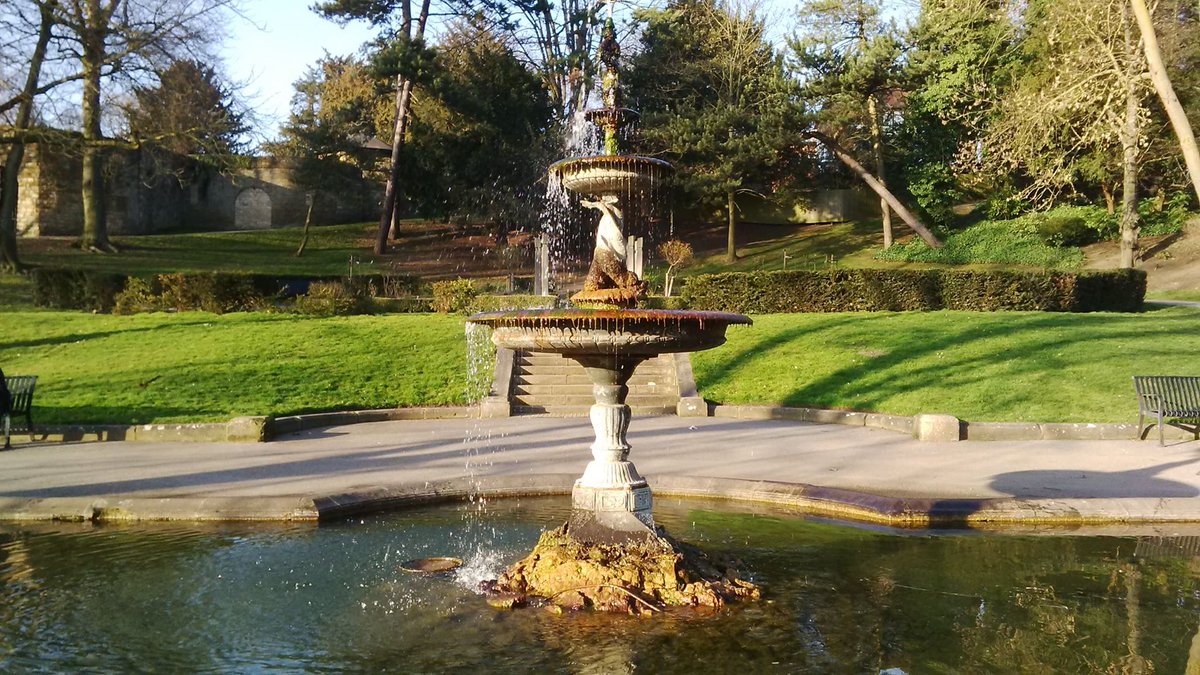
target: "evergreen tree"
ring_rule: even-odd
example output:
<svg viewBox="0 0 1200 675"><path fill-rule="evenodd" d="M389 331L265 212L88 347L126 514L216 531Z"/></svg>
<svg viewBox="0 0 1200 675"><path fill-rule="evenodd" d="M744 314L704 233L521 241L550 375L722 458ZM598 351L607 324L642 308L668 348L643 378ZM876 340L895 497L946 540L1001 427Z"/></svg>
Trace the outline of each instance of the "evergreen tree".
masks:
<svg viewBox="0 0 1200 675"><path fill-rule="evenodd" d="M132 104L126 108L125 113L131 139L138 144L147 144L178 156L161 158L160 165L183 179L188 165L177 161L177 157L187 157L218 169L226 169L234 164L238 154L245 148L244 135L250 130L244 121L244 114L237 110L232 95L212 67L193 60L181 60L173 63L159 74L157 85L134 87Z"/></svg>
<svg viewBox="0 0 1200 675"><path fill-rule="evenodd" d="M406 175L414 189L408 193L413 203L427 212L452 214L493 222L498 240L503 240L511 228L534 219L544 191L538 184L550 157L548 132L556 115L542 79L523 65L498 34L477 22L464 21L453 24L436 48L435 73L429 85L418 88L411 139L414 160L406 165Z"/></svg>
<svg viewBox="0 0 1200 675"><path fill-rule="evenodd" d="M873 159L875 179L886 185L885 151L889 141L885 138L889 112L898 93L897 79L901 47L894 26L880 20L881 5L877 0L806 0L798 11L802 31L789 41L795 60L794 67L802 83L801 98L814 109L817 125L846 148ZM885 202L881 202L884 248L890 247L892 240L891 210Z"/></svg>
<svg viewBox="0 0 1200 675"><path fill-rule="evenodd" d="M728 224L727 259L736 260L736 193L750 189L769 191L787 175L781 168L796 154L798 119L794 85L785 75L781 58L764 38L764 24L752 8L725 6L713 0L675 0L662 10L645 11L640 17L645 23L639 51L626 78L631 99L642 112L642 136L649 152L663 155L677 166L679 187L683 195L704 206L724 205Z"/></svg>
<svg viewBox="0 0 1200 675"><path fill-rule="evenodd" d="M951 207L973 189L987 195L1003 188L996 185L961 184L959 174L960 151L971 152L986 123L992 105L1006 92L1011 72L1019 66L1020 32L1012 17L1020 17L1019 0L921 0L919 15L909 34L907 58L903 72L904 104L895 144L901 180L931 222L945 226L953 220Z"/></svg>

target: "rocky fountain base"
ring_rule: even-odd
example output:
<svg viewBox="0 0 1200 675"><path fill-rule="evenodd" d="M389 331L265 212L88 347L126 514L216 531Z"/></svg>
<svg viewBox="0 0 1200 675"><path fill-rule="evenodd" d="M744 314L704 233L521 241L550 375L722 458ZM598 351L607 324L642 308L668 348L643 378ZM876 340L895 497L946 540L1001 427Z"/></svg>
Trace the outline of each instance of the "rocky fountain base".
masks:
<svg viewBox="0 0 1200 675"><path fill-rule="evenodd" d="M719 607L731 599L758 597L757 587L739 579L731 564L709 560L697 550L677 543L653 523L651 488L628 458L630 450L626 435L630 420L627 382L638 364L660 353L698 351L723 344L727 325L751 323L745 316L730 313L626 309L598 310L569 309L487 313L470 317L470 322L490 326L495 345L511 349L558 353L579 362L592 378L595 401L589 412L596 440L591 447L593 458L572 489L572 516L564 526L544 534L532 553L486 586L495 605L511 607L538 599L556 606L640 613L668 606Z"/></svg>
<svg viewBox="0 0 1200 675"><path fill-rule="evenodd" d="M642 539L631 538L612 543L599 543L586 536L577 538L574 515L571 521L557 529L543 533L530 555L506 570L499 579L484 586L493 605L508 608L534 603L544 603L563 609L590 609L637 614L651 613L672 606L719 608L729 601L759 597L759 588L739 578L736 566L730 562L712 561L701 551L671 539L661 528Z"/></svg>

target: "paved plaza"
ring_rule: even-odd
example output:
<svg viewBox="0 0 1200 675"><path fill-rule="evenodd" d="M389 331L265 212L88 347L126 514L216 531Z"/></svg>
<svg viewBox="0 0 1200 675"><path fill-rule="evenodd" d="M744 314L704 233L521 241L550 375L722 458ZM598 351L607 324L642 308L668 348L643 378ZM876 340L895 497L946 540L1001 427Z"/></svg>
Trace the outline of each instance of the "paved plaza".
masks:
<svg viewBox="0 0 1200 675"><path fill-rule="evenodd" d="M944 521L1059 524L1200 523L1200 441L1177 441L1160 448L1155 441L922 442L896 432L868 428L783 421L752 421L664 416L635 418L630 430L631 458L657 493L755 500L895 524L919 524L923 517ZM519 418L392 421L329 427L293 434L268 443L166 443L132 442L28 444L0 454L0 519L318 519L366 509L469 494L565 494L590 458L591 426L584 418L523 417Z"/></svg>

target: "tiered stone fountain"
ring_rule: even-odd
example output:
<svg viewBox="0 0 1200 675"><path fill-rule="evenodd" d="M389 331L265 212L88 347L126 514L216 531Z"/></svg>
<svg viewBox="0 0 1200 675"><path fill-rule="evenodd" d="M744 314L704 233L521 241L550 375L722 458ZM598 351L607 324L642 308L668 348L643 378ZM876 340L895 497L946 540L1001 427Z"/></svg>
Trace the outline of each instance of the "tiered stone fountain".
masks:
<svg viewBox="0 0 1200 675"><path fill-rule="evenodd" d="M493 343L507 349L559 353L580 363L592 378L595 402L589 413L595 436L591 460L572 491L572 516L565 526L545 534L531 555L510 569L489 588L505 604L540 596L558 605L639 612L662 605L719 605L733 597L757 596L757 589L692 550L684 550L653 523L651 489L629 458L630 447L625 436L632 416L626 401L628 381L638 364L661 353L698 351L722 345L727 325L751 323L747 317L732 313L636 309L646 294L646 283L626 269L622 201L634 193L648 191L673 169L669 163L654 158L619 154L618 131L638 115L621 106L617 65L619 50L610 16L601 43L603 108L587 111L587 118L604 130L604 154L563 160L550 167L551 178L582 197L582 204L600 211L593 257L583 290L571 297L573 309L481 313L468 318L470 322L491 327Z"/></svg>

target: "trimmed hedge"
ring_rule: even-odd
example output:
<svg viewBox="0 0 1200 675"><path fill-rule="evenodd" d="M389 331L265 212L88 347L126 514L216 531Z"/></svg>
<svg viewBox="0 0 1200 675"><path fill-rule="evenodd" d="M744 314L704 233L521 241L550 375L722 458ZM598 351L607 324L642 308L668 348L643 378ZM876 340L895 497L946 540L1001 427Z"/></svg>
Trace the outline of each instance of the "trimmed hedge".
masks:
<svg viewBox="0 0 1200 675"><path fill-rule="evenodd" d="M1140 270L1118 270L1078 273L1034 273L1003 271L841 269L817 271L780 271L700 275L687 278L680 297L688 309L728 311L753 314L859 311L925 311L946 309L973 311L1015 310L1084 312L1103 311L1132 312L1141 310L1146 288L1146 274Z"/></svg>
<svg viewBox="0 0 1200 675"><path fill-rule="evenodd" d="M108 312L112 310L117 295L123 290L127 278L121 275L101 272L51 268L36 268L33 273L33 297L35 306L62 309L75 309L96 312Z"/></svg>
<svg viewBox="0 0 1200 675"><path fill-rule="evenodd" d="M514 294L512 295L480 295L473 298L466 309L466 313L532 309L547 309L555 307L557 303L557 297L527 294Z"/></svg>
<svg viewBox="0 0 1200 675"><path fill-rule="evenodd" d="M110 273L57 268L37 268L33 274L35 306L109 313L117 306L119 296L125 296L118 311L125 313L174 309L178 311L200 309L217 313L258 309L272 300L306 295L314 284L322 287L332 283L342 284L353 296L386 296L415 295L421 287L420 278L409 275L363 275L350 278L333 276L305 277L226 273L178 273L144 278Z"/></svg>

